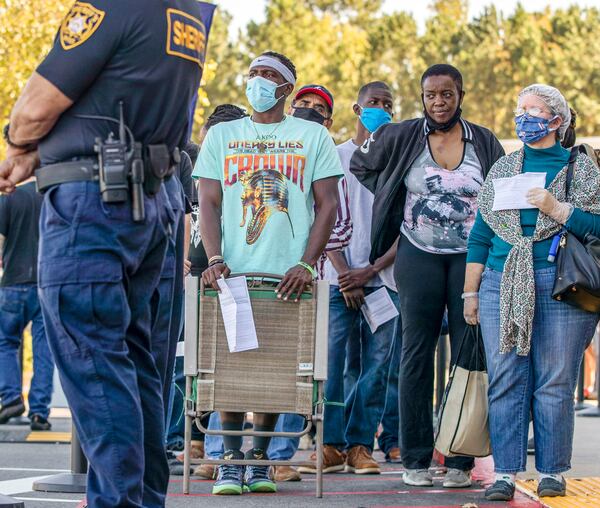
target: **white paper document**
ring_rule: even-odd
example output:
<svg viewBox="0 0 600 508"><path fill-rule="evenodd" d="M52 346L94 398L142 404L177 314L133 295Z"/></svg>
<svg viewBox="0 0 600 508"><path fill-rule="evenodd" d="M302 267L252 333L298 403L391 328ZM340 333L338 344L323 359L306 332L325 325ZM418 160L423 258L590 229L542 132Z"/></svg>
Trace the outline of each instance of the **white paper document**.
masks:
<svg viewBox="0 0 600 508"><path fill-rule="evenodd" d="M226 279L222 277L217 280L220 289L219 300L229 348L230 352L239 352L259 348L253 317L251 303L247 285L246 277L242 276Z"/></svg>
<svg viewBox="0 0 600 508"><path fill-rule="evenodd" d="M545 188L546 173L534 172L530 173L524 173L508 178L497 178L492 180L494 188L494 200L492 210L494 211L514 209L532 209L537 207L528 203L526 196L529 190L536 188Z"/></svg>
<svg viewBox="0 0 600 508"><path fill-rule="evenodd" d="M386 288L382 287L365 297L365 302L361 308L363 314L373 334L378 328L378 327L399 315L399 313L390 296Z"/></svg>

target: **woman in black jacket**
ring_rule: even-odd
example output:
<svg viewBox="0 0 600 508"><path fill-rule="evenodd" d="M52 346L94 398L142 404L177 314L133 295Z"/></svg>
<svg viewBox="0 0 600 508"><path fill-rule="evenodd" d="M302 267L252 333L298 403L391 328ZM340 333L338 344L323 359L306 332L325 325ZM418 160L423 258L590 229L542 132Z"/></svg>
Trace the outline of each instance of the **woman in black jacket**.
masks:
<svg viewBox="0 0 600 508"><path fill-rule="evenodd" d="M434 372L434 356L444 312L447 307L452 351L452 364L467 326L463 316L462 296L468 236L477 212L476 196L490 167L504 152L496 137L488 130L461 119L461 107L464 95L462 77L457 68L440 63L431 67L422 75L421 83L425 117L382 126L353 155L349 168L374 195L371 260L382 255L400 235L395 265L395 278L398 288L403 326L403 340L400 380L401 447L403 464L407 468L402 478L407 485L433 486L432 478L428 471L433 453L432 405ZM468 457L453 457L445 460L448 471L443 486L450 488L469 487L473 459Z"/></svg>

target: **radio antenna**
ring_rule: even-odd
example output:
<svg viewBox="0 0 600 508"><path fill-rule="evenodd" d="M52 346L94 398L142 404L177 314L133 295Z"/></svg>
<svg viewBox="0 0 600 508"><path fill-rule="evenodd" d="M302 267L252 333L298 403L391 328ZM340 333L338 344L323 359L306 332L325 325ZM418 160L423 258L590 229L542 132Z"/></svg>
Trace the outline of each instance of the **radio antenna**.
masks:
<svg viewBox="0 0 600 508"><path fill-rule="evenodd" d="M123 103L122 101L119 101L119 138L121 143L126 143L126 134L124 118Z"/></svg>

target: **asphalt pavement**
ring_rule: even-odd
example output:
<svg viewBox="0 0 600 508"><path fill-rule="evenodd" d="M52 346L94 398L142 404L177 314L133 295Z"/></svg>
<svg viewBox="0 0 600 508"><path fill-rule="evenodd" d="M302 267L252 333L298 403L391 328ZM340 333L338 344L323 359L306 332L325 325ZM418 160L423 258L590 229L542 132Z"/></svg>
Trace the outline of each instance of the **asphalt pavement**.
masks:
<svg viewBox="0 0 600 508"><path fill-rule="evenodd" d="M490 481L493 467L491 459L478 460L474 476L477 481L468 489L442 489L441 484L443 476L443 467L432 468L436 485L432 488L420 488L406 487L401 480L402 466L398 464L387 464L379 451L374 456L382 463L383 473L379 475L360 475L340 473L325 476L323 499L315 499L315 477L304 474L301 482L279 482L277 494L247 494L237 497L219 497L210 495L212 481L196 479L192 480L190 496L182 494L182 477L173 477L170 482L167 508L204 507L332 507L376 508L413 507L448 508L465 506L483 508L531 508L544 506L520 492L512 503L486 503L483 499L483 485ZM81 499L83 495L32 492L32 483L40 477L69 471L70 447L68 443L40 442L10 442L5 439L13 432L23 431L16 426L2 426L0 449L0 493L24 501L26 508L74 508ZM593 476L600 477L600 462L597 457L600 446L600 418L577 418L573 469L568 476L574 477ZM54 430L58 430L58 436L69 427L69 419L53 419ZM525 477L535 476L531 457L529 472ZM301 451L300 455L304 458L311 452Z"/></svg>

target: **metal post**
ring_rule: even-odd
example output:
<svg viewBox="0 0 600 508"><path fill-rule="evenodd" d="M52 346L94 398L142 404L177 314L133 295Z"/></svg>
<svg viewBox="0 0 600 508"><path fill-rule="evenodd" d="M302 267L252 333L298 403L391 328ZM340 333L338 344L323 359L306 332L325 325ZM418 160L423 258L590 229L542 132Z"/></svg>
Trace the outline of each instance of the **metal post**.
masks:
<svg viewBox="0 0 600 508"><path fill-rule="evenodd" d="M87 481L87 468L88 462L81 448L77 433L74 425L72 428L71 451L71 472L54 475L41 479L33 483L33 491L68 493L85 493Z"/></svg>
<svg viewBox="0 0 600 508"><path fill-rule="evenodd" d="M317 446L316 455L317 459L316 496L318 498L322 498L323 486L323 419L324 407L323 400L324 394L323 381L317 381L317 402L315 410L316 417L316 436Z"/></svg>
<svg viewBox="0 0 600 508"><path fill-rule="evenodd" d="M598 348L596 362L595 386L597 395L597 403L595 406L591 406L578 412L576 416L589 417L600 417L600 348Z"/></svg>
<svg viewBox="0 0 600 508"><path fill-rule="evenodd" d="M436 392L435 413L437 414L441 406L446 385L446 367L448 354L447 349L447 335L440 335L436 355Z"/></svg>
<svg viewBox="0 0 600 508"><path fill-rule="evenodd" d="M583 357L580 365L576 396L577 401L574 407L575 411L579 411L590 407L585 402L584 392L585 376L585 362Z"/></svg>
<svg viewBox="0 0 600 508"><path fill-rule="evenodd" d="M183 406L184 410L185 425L184 430L184 465L183 488L183 494L189 494L190 474L190 453L191 443L192 417L188 413L188 401L191 397L192 389L191 383L193 378L190 376L186 376L185 398Z"/></svg>
<svg viewBox="0 0 600 508"><path fill-rule="evenodd" d="M88 462L82 450L78 436L78 435L74 427L72 430L71 451L71 469L73 473L86 475L88 468Z"/></svg>

